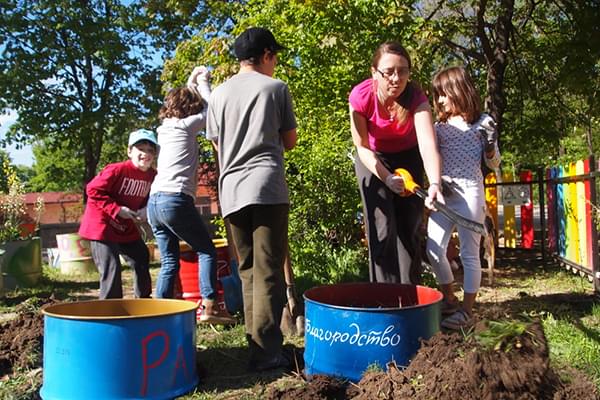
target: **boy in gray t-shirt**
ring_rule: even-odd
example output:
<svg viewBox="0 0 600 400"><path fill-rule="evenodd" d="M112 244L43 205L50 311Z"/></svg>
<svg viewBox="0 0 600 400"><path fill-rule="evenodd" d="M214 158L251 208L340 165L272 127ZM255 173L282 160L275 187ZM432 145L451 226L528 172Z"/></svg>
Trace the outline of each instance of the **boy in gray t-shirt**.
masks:
<svg viewBox="0 0 600 400"><path fill-rule="evenodd" d="M210 97L207 119L207 138L213 141L218 151L220 173L219 182L219 195L223 216L231 223L233 240L240 256L240 268L244 297L245 326L250 349L250 368L258 371L289 366L289 361L282 353L283 336L279 327L285 300L285 286L282 268L287 251L287 239L289 200L282 153L296 145L296 123L289 89L284 82L272 78L277 61L277 52L285 48L278 44L270 31L262 28L249 28L235 40L234 51L240 63L240 71L213 91Z"/></svg>

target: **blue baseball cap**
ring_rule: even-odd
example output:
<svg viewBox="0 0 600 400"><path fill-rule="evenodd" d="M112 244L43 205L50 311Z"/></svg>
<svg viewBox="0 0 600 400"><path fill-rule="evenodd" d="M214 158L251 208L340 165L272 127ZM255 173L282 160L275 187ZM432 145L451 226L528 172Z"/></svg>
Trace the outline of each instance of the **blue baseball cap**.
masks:
<svg viewBox="0 0 600 400"><path fill-rule="evenodd" d="M156 134L152 131L147 129L140 129L130 133L128 142L128 146L130 147L143 140L146 140L158 146Z"/></svg>

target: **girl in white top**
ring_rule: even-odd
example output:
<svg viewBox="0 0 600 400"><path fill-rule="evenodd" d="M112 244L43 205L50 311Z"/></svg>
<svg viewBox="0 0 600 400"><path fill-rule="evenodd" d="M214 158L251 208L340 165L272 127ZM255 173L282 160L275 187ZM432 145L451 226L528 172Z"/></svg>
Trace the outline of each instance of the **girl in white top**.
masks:
<svg viewBox="0 0 600 400"><path fill-rule="evenodd" d="M198 256L199 280L199 290L202 298L200 322L223 324L232 324L237 322L217 300L217 253L207 228L195 206L197 184L198 154L198 135L206 126L207 99L210 95L210 73L205 66L194 68L188 80L187 87L175 88L168 93L159 114L162 123L157 129L160 148L157 164L157 174L151 187L148 209L148 219L153 231L161 255L161 268L158 276L155 294L159 298L172 298L175 294L175 284L180 267L179 258L180 254L179 245L180 240L186 242Z"/></svg>
<svg viewBox="0 0 600 400"><path fill-rule="evenodd" d="M481 100L471 78L462 67L451 67L439 71L434 77L432 84L435 110L438 118L435 128L439 149L442 159L442 179L446 187L450 187L449 193L444 195L446 205L469 219L483 223L485 216L485 198L481 165L482 157L488 167L494 169L499 166L500 158L494 121L490 116L481 113ZM451 315L442 321L442 327L456 330L471 325L473 321L473 308L481 280L481 264L479 254L481 235L454 224L439 212L431 212L428 224L427 254L436 275L440 288L444 295L444 311L450 311ZM455 226L458 232L460 243L460 255L464 270L464 298L461 308L453 290L454 277L446 255L446 251L451 234Z"/></svg>

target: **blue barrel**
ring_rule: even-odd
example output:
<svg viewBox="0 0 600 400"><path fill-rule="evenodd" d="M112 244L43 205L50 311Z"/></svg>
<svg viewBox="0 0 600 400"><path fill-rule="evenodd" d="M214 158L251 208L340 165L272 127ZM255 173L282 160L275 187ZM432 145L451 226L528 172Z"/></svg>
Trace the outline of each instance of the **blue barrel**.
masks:
<svg viewBox="0 0 600 400"><path fill-rule="evenodd" d="M428 339L439 331L441 315L440 306L443 295L437 290L421 286L383 283L346 283L316 287L308 290L304 294L306 323L304 360L306 375L324 374L357 382L369 367L377 365L384 370L387 363L394 360L398 366L407 366L412 358L420 347L420 339Z"/></svg>
<svg viewBox="0 0 600 400"><path fill-rule="evenodd" d="M57 304L43 310L44 320L43 386L40 393L43 400L94 399L171 399L184 394L195 388L199 381L196 369L196 304L188 301L167 299L111 299Z"/></svg>

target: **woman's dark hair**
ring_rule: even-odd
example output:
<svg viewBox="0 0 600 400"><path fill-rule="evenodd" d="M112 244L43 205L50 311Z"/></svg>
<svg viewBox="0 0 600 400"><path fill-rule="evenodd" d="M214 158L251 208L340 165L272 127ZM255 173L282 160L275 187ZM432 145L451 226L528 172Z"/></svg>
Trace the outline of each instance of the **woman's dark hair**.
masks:
<svg viewBox="0 0 600 400"><path fill-rule="evenodd" d="M159 119L162 120L166 118L175 118L182 119L192 115L199 114L205 108L205 101L196 92L189 88L185 87L180 87L169 91L165 98L164 103L159 112Z"/></svg>
<svg viewBox="0 0 600 400"><path fill-rule="evenodd" d="M396 106L393 112L394 119L401 124L408 118L410 111L410 107L412 103L414 94L418 88L416 84L410 81L407 84L405 89L396 100ZM407 60L409 69L413 68L410 56L408 52L400 43L393 41L386 41L377 48L372 57L372 68L377 69L381 58L385 53L394 54L402 57Z"/></svg>
<svg viewBox="0 0 600 400"><path fill-rule="evenodd" d="M463 67L455 66L443 69L436 73L432 82L432 88L434 104L434 108L440 121L445 122L450 116L457 115L462 116L464 120L470 124L474 123L480 118L481 112L481 99L473 81L470 76ZM450 101L450 111L444 108L439 106L439 96L446 96Z"/></svg>
<svg viewBox="0 0 600 400"><path fill-rule="evenodd" d="M380 60L383 55L387 53L394 54L404 57L408 62L408 67L412 68L410 56L407 51L400 43L393 41L386 41L379 46L374 53L372 57L372 67L377 68Z"/></svg>

